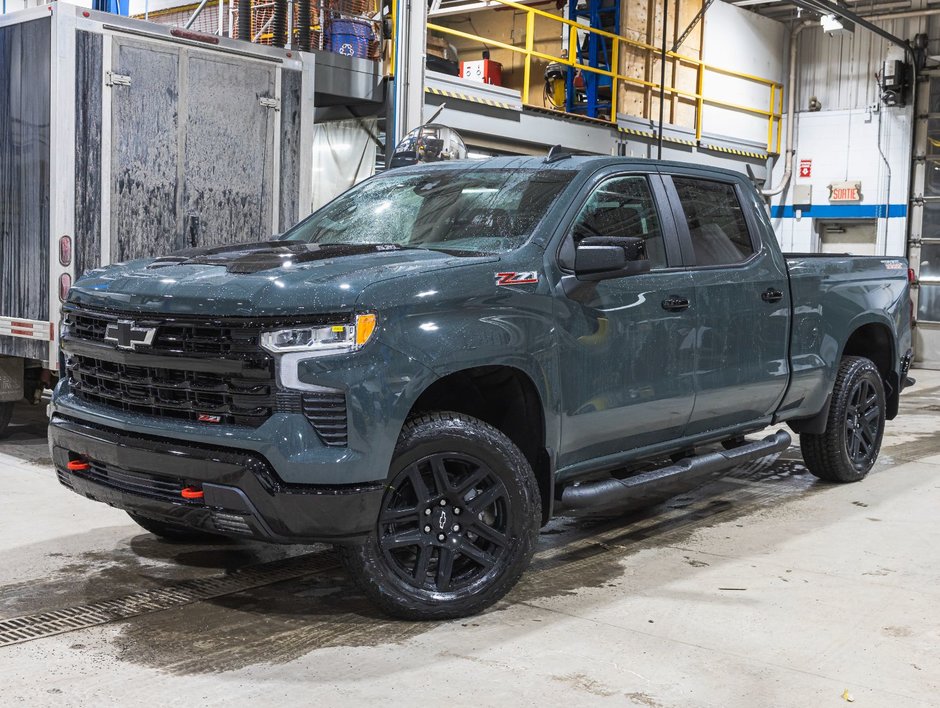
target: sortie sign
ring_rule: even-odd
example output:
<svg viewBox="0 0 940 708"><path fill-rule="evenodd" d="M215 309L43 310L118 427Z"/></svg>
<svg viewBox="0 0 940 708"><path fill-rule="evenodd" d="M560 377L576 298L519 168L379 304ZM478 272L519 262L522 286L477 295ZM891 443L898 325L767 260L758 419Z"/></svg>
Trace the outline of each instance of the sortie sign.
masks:
<svg viewBox="0 0 940 708"><path fill-rule="evenodd" d="M840 182L834 182L829 185L829 198L830 202L856 202L861 201L862 197L861 192L861 181L842 181Z"/></svg>

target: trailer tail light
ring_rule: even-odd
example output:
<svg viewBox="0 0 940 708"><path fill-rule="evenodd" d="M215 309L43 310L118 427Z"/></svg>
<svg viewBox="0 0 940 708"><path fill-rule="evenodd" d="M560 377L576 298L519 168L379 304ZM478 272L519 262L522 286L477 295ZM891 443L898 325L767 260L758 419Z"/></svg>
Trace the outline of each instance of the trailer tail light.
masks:
<svg viewBox="0 0 940 708"><path fill-rule="evenodd" d="M71 239L68 235L64 235L59 240L59 261L62 266L70 266L72 259L72 243Z"/></svg>
<svg viewBox="0 0 940 708"><path fill-rule="evenodd" d="M63 273L59 279L59 298L63 303L67 298L67 296L72 284L71 276L67 273Z"/></svg>

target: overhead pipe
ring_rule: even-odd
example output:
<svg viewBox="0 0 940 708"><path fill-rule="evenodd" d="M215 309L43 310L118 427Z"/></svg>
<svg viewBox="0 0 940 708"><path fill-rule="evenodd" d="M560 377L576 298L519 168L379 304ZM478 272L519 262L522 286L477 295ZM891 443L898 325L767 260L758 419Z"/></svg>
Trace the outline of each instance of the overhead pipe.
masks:
<svg viewBox="0 0 940 708"><path fill-rule="evenodd" d="M781 193L787 186L791 178L795 149L793 145L793 131L795 112L796 38L803 29L814 24L814 22L806 22L797 26L791 34L790 53L790 71L787 119L786 157L785 170L778 186L761 191L764 196L774 196ZM916 61L911 48L907 42L872 23L871 19L878 19L878 16L866 18L826 0L790 0L796 6L821 14L830 14L840 17L866 29L894 44L902 48L909 57L916 73Z"/></svg>
<svg viewBox="0 0 940 708"><path fill-rule="evenodd" d="M872 32L893 44L902 48L913 59L913 52L907 42L874 24L870 20L828 0L789 0L796 6L824 15L829 14L845 19Z"/></svg>
<svg viewBox="0 0 940 708"><path fill-rule="evenodd" d="M863 18L869 21L879 21L900 19L913 18L918 18L930 16L940 15L940 8L905 11L893 13L885 13L870 15L862 15Z"/></svg>
<svg viewBox="0 0 940 708"><path fill-rule="evenodd" d="M799 24L791 30L789 52L789 74L787 88L787 98L786 127L784 172L779 183L774 187L761 190L761 194L766 197L774 196L782 193L789 183L792 175L795 152L794 135L797 69L796 68L797 42L800 31L816 23L808 21Z"/></svg>

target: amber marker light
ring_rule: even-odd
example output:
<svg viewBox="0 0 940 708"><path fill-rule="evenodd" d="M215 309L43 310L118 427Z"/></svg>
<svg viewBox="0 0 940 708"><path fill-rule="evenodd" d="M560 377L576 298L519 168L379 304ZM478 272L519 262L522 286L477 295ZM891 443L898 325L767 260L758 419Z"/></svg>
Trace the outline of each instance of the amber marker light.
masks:
<svg viewBox="0 0 940 708"><path fill-rule="evenodd" d="M377 322L377 318L374 313L357 315L356 322L355 336L356 348L363 346L371 337L376 327Z"/></svg>

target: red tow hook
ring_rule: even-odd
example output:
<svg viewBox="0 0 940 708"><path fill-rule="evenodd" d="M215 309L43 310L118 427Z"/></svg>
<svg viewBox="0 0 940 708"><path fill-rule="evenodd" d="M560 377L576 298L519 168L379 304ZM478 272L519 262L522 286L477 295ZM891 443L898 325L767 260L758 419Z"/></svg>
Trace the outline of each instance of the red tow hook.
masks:
<svg viewBox="0 0 940 708"><path fill-rule="evenodd" d="M180 491L181 496L185 499L193 500L198 499L202 499L204 496L204 492L200 489L193 487L185 487Z"/></svg>
<svg viewBox="0 0 940 708"><path fill-rule="evenodd" d="M84 460L70 460L67 464L68 470L75 472L85 471L89 470L91 466L90 463Z"/></svg>

